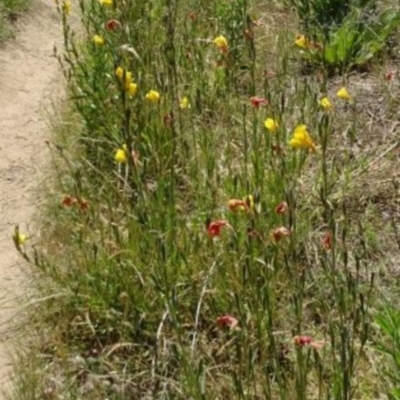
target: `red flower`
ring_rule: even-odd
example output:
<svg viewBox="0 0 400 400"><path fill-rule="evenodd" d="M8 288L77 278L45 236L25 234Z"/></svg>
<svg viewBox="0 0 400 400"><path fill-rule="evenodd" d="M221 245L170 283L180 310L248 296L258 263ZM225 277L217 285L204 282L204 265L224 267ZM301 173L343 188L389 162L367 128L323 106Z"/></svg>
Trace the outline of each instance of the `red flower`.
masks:
<svg viewBox="0 0 400 400"><path fill-rule="evenodd" d="M116 30L116 29L121 27L121 23L118 20L112 19L105 23L105 28L110 31Z"/></svg>
<svg viewBox="0 0 400 400"><path fill-rule="evenodd" d="M276 206L275 211L278 214L285 214L288 210L288 205L287 203L283 201L278 205Z"/></svg>
<svg viewBox="0 0 400 400"><path fill-rule="evenodd" d="M210 236L213 237L219 236L221 232L221 228L224 226L225 226L229 225L227 221L225 220L218 220L216 221L210 222L208 226L207 227L207 231Z"/></svg>
<svg viewBox="0 0 400 400"><path fill-rule="evenodd" d="M394 78L396 74L396 71L392 70L387 72L386 72L384 76L384 79L387 81L391 82Z"/></svg>
<svg viewBox="0 0 400 400"><path fill-rule="evenodd" d="M332 235L330 231L326 231L322 240L322 244L325 250L327 250L327 251L332 249Z"/></svg>
<svg viewBox="0 0 400 400"><path fill-rule="evenodd" d="M280 228L275 228L275 229L271 231L271 237L277 242L281 240L281 239L285 237L290 236L291 232L285 227L278 227Z"/></svg>
<svg viewBox="0 0 400 400"><path fill-rule="evenodd" d="M227 327L232 329L236 327L238 324L238 320L232 316L227 314L217 318L217 323L219 327L225 328Z"/></svg>
<svg viewBox="0 0 400 400"><path fill-rule="evenodd" d="M268 105L268 101L264 98L254 96L250 98L250 103L251 103L253 107L258 109L260 106L264 106Z"/></svg>
<svg viewBox="0 0 400 400"><path fill-rule="evenodd" d="M309 336L295 336L293 339L295 344L299 347L303 347L307 345L309 345L313 342L313 338Z"/></svg>
<svg viewBox="0 0 400 400"><path fill-rule="evenodd" d="M326 342L320 341L314 341L314 339L312 337L308 336L295 336L293 339L296 346L301 347L310 346L316 349L318 349L322 347L325 343Z"/></svg>
<svg viewBox="0 0 400 400"><path fill-rule="evenodd" d="M83 211L88 209L89 205L88 201L84 199L79 199L78 201L80 209Z"/></svg>
<svg viewBox="0 0 400 400"><path fill-rule="evenodd" d="M74 197L68 195L66 196L65 196L61 203L63 206L68 207L69 207L77 203L78 200Z"/></svg>

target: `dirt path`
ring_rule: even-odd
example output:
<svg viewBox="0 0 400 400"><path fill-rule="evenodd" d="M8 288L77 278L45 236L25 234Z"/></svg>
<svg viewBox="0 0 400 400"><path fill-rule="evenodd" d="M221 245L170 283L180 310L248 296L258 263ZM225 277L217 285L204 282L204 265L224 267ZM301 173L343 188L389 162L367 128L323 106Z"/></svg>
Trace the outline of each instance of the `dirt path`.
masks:
<svg viewBox="0 0 400 400"><path fill-rule="evenodd" d="M17 304L22 302L15 297L23 294L23 282L20 270L21 260L14 248L10 238L15 224L21 224L21 230L33 233L33 228L29 229L29 222L32 218L37 201L32 190L37 189L40 179L39 167L46 158L46 148L45 139L49 136L45 118L45 110L51 105L51 101L59 96L63 86L60 69L57 61L53 56L54 45L59 46L62 37L59 21L54 2L50 0L34 0L29 14L21 18L18 24L17 38L0 46L0 260L0 390L4 389L11 369L10 358L8 354L8 341L11 335L6 324L17 313Z"/></svg>

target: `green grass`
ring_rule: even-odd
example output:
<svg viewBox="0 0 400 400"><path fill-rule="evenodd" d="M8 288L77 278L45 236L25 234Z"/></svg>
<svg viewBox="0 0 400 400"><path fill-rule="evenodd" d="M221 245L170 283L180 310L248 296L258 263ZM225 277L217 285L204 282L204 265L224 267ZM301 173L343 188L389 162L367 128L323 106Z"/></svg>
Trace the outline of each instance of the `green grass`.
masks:
<svg viewBox="0 0 400 400"><path fill-rule="evenodd" d="M20 13L26 10L29 6L30 0L0 0L0 41L6 39L12 35L12 24L17 20Z"/></svg>
<svg viewBox="0 0 400 400"><path fill-rule="evenodd" d="M398 289L390 269L398 253L395 230L382 222L382 212L398 224L396 177L388 178L396 163L398 143L394 129L398 84L382 79L391 59L373 65L367 81L356 75L331 78L323 69L306 75L294 41L298 29L295 13L284 5L242 0L226 2L140 0L120 2L109 8L96 2L81 3L86 38L77 40L69 25L68 5L58 4L64 27L65 51L60 57L69 85L71 110L62 113L56 127L48 202L39 229L26 243L15 242L22 256L32 263L36 303L27 317L27 326L40 334L18 364L15 400L51 396L122 399L376 399L390 387L390 378L381 374L385 359L374 344L385 338L373 320L385 297L391 296L395 305ZM350 100L339 99L335 93L344 86L351 94ZM324 111L319 101L327 96L334 108ZM259 109L249 100L256 95L264 100ZM37 365L31 375L22 359ZM157 91L161 98L145 98L151 90ZM264 127L266 118L272 118L277 126ZM310 137L297 128L305 123ZM285 213L276 208L286 202Z"/></svg>

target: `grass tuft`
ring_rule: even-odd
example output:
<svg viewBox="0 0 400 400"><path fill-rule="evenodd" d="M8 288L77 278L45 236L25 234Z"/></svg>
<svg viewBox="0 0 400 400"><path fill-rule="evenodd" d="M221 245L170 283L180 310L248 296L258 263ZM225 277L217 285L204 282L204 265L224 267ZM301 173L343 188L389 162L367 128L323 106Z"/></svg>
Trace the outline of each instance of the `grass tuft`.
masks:
<svg viewBox="0 0 400 400"><path fill-rule="evenodd" d="M18 18L21 13L27 10L30 4L30 0L0 0L0 41L4 40L12 35L12 26Z"/></svg>
<svg viewBox="0 0 400 400"><path fill-rule="evenodd" d="M16 235L16 247L33 268L36 291L43 300L32 306L35 314L28 326L41 332L27 358L41 362L34 375L19 363L16 399L29 390L33 396L98 399L377 399L394 384L381 368L386 359L376 344L388 340L374 321L388 297L396 304L396 286L392 278L393 261L398 253L398 176L388 176L398 162L399 145L396 133L398 82L378 60L368 76L357 73L333 77L326 68L306 72L295 43L300 25L294 12L284 4L242 0L227 2L157 0L80 2L85 34L78 40L69 23L71 5L67 0L57 4L63 24L65 52L59 56L69 87L71 108L60 118L52 144L52 176L40 232L23 244ZM29 382L39 382L35 389Z"/></svg>

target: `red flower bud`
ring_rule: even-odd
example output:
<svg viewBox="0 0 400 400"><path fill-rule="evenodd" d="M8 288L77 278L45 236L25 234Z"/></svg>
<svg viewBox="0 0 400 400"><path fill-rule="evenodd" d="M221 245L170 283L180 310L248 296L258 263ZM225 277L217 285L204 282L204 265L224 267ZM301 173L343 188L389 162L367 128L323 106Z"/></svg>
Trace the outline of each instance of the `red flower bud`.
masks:
<svg viewBox="0 0 400 400"><path fill-rule="evenodd" d="M232 316L227 314L228 315L224 315L217 318L217 324L221 327L227 327L232 329L236 327L238 324L238 320Z"/></svg>
<svg viewBox="0 0 400 400"><path fill-rule="evenodd" d="M111 19L105 23L105 28L110 31L116 30L117 29L121 27L121 23L117 20L115 19Z"/></svg>

